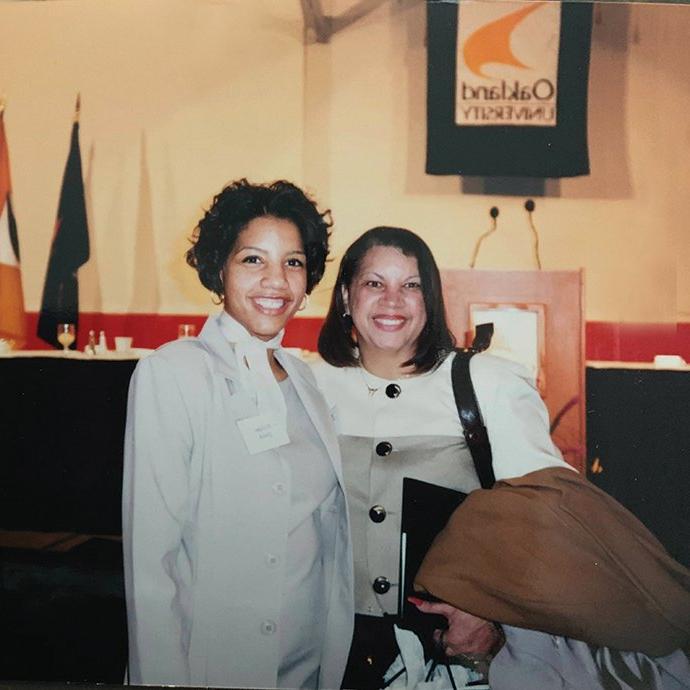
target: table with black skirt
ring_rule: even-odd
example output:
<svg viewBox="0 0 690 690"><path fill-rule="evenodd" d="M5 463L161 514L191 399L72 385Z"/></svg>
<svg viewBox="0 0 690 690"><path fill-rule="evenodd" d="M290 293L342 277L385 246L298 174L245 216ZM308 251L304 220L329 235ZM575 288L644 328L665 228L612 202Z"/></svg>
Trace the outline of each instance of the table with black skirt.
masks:
<svg viewBox="0 0 690 690"><path fill-rule="evenodd" d="M122 682L127 650L121 544L121 486L127 390L139 353L90 358L82 354L21 353L17 356L0 355L0 609L3 613L3 638L0 642L0 680ZM651 365L599 363L587 367L588 478L635 513L657 536L676 559L690 566L690 516L686 496L690 478L690 370L656 370Z"/></svg>
<svg viewBox="0 0 690 690"><path fill-rule="evenodd" d="M0 645L0 679L20 681L66 681L122 683L126 663L127 641L121 542L121 491L124 432L128 384L137 361L137 354L88 357L75 353L21 353L17 356L0 356L0 608L3 612L3 639Z"/></svg>

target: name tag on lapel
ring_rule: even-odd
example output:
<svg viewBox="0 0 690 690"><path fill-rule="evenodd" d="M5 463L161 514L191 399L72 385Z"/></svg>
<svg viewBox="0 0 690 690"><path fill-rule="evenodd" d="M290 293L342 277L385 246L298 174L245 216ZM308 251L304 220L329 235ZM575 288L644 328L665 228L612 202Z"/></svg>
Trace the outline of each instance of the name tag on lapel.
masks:
<svg viewBox="0 0 690 690"><path fill-rule="evenodd" d="M277 424L264 415L259 414L245 419L237 420L237 425L249 452L252 455L288 444L290 442L285 425Z"/></svg>

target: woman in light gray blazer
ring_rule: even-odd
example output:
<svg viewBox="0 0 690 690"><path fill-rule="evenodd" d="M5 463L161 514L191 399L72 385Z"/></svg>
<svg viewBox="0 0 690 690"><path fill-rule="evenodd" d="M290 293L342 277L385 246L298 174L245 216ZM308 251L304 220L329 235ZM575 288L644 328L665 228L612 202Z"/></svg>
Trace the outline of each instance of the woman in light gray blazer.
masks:
<svg viewBox="0 0 690 690"><path fill-rule="evenodd" d="M284 327L322 276L328 249L328 219L300 189L284 181L256 186L243 179L224 188L199 224L186 260L198 271L201 282L223 300L223 312L208 319L199 337L168 343L138 364L129 389L123 494L123 531L129 640L129 681L134 684L254 687L336 688L340 685L352 632L353 609L350 541L338 443L328 412L308 366L279 348Z"/></svg>

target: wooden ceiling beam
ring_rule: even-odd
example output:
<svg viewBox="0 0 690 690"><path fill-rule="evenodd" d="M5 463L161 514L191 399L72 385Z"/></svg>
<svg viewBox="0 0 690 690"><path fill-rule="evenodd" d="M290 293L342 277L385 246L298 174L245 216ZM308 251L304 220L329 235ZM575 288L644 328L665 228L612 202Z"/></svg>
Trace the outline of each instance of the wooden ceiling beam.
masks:
<svg viewBox="0 0 690 690"><path fill-rule="evenodd" d="M304 18L305 38L305 43L328 43L332 34L331 25L331 18L324 14L320 0L301 0L301 4Z"/></svg>
<svg viewBox="0 0 690 690"><path fill-rule="evenodd" d="M320 0L301 0L305 27L305 43L328 43L334 34L360 20L389 0L359 0L339 15L335 16L325 15Z"/></svg>

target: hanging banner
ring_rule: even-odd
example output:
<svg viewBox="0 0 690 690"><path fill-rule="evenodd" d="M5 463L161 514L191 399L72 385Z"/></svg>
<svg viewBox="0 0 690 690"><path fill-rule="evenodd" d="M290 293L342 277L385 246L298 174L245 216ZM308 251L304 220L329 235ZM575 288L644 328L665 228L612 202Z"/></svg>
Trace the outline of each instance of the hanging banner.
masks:
<svg viewBox="0 0 690 690"><path fill-rule="evenodd" d="M427 0L428 70L427 93L427 173L501 177L510 176L541 178L576 176L590 173L587 143L587 92L593 4L549 1L498 2L489 0Z"/></svg>
<svg viewBox="0 0 690 690"><path fill-rule="evenodd" d="M455 122L459 125L514 125L553 126L557 124L557 92L561 5L556 2L462 2L458 7L456 63L456 101Z"/></svg>

